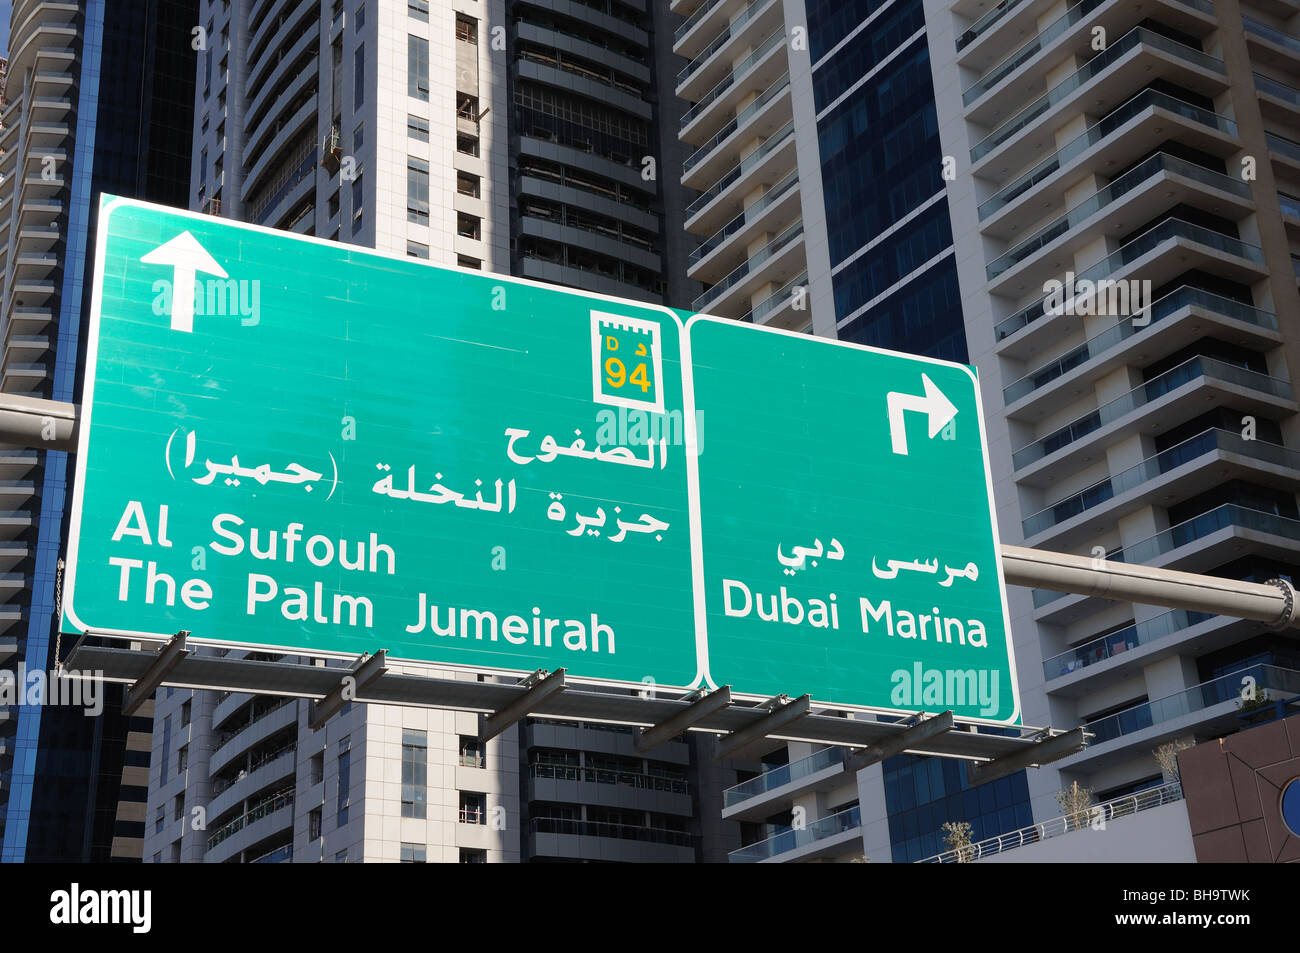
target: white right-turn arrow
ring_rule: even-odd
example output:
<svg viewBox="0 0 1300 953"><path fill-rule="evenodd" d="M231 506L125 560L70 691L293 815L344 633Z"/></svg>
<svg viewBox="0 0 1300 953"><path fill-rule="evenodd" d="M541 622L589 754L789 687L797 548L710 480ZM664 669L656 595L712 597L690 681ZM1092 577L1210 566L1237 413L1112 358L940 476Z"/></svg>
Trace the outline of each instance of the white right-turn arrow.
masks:
<svg viewBox="0 0 1300 953"><path fill-rule="evenodd" d="M894 454L909 455L904 417L904 411L924 412L928 417L928 435L931 440L957 415L957 409L924 372L921 376L924 390L924 396L891 391L886 395L892 447Z"/></svg>
<svg viewBox="0 0 1300 953"><path fill-rule="evenodd" d="M188 231L184 231L174 238L144 255L139 261L146 264L169 265L173 266L173 276L171 300L171 329L188 333L192 331L196 271L224 278L228 277L226 272Z"/></svg>

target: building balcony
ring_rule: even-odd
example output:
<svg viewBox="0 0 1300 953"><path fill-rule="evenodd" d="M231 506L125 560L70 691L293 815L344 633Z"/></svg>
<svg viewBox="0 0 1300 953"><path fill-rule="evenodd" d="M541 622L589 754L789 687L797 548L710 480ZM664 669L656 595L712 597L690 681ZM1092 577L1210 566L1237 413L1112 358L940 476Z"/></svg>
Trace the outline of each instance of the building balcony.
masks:
<svg viewBox="0 0 1300 953"><path fill-rule="evenodd" d="M6 448L0 450L0 479L7 480L18 480L30 475L39 462L39 451L34 450ZM11 568L0 558L0 570Z"/></svg>
<svg viewBox="0 0 1300 953"><path fill-rule="evenodd" d="M804 271L776 290L762 298L745 313L738 317L740 321L790 330L803 331L809 328L810 321L807 300L808 273Z"/></svg>
<svg viewBox="0 0 1300 953"><path fill-rule="evenodd" d="M692 310L727 316L739 312L738 305L768 282L783 284L807 268L803 253L803 222L799 221L772 239L695 300Z"/></svg>
<svg viewBox="0 0 1300 953"><path fill-rule="evenodd" d="M539 764L531 764L528 769L528 798L534 801L561 802L638 809L659 813L690 816L693 810L688 784L685 780L637 772L609 770L590 766Z"/></svg>
<svg viewBox="0 0 1300 953"><path fill-rule="evenodd" d="M217 828L208 838L205 862L223 862L252 847L268 837L286 830L293 830L295 793L289 791L265 799L241 815Z"/></svg>
<svg viewBox="0 0 1300 953"><path fill-rule="evenodd" d="M844 768L845 749L841 747L828 747L800 760L765 770L758 776L724 790L722 816L724 820L761 820L790 805L795 796L811 791L824 791L847 781Z"/></svg>
<svg viewBox="0 0 1300 953"><path fill-rule="evenodd" d="M1300 71L1300 38L1251 17L1243 16L1242 22L1252 62L1256 62L1294 76Z"/></svg>
<svg viewBox="0 0 1300 953"><path fill-rule="evenodd" d="M966 119L985 127L993 125L1047 91L1049 76L1064 62L1074 57L1086 59L1093 54L1093 28L1102 27L1110 37L1124 36L1145 19L1154 17L1166 26L1190 35L1202 36L1215 28L1214 13L1210 0L1158 0L1158 8L1139 7L1116 0L1081 0L1054 21L1043 27L1035 36L1006 56L963 92Z"/></svg>
<svg viewBox="0 0 1300 953"><path fill-rule="evenodd" d="M1044 436L1013 452L1012 458L1019 482L1048 487L1053 481L1102 451L1099 443L1109 444L1138 432L1163 432L1195 415L1202 405L1188 406L1190 397L1199 394L1202 404L1217 399L1247 412L1259 411L1268 418L1280 412L1295 412L1295 399L1291 383L1208 357L1196 356L1159 375Z"/></svg>
<svg viewBox="0 0 1300 953"><path fill-rule="evenodd" d="M1191 205L1233 222L1245 217L1253 208L1249 184L1164 153L1156 153L999 256L985 267L990 286L994 292L1007 287L1039 286L1058 271L1060 259L1068 254L1067 249L1081 247L1122 229L1124 221L1146 221L1179 204Z"/></svg>
<svg viewBox="0 0 1300 953"><path fill-rule="evenodd" d="M1003 394L1008 418L1030 420L1047 416L1076 400L1088 383L1135 359L1134 348L1141 347L1144 362L1160 359L1203 336L1204 322L1213 323L1226 340L1267 350L1282 341L1275 314L1198 288L1182 286L1150 304L1147 314L1132 313L1138 309L1132 302L1118 322L1004 387ZM1066 339L1080 329L1063 325L1061 335ZM1187 322L1182 319L1194 316L1199 320Z"/></svg>
<svg viewBox="0 0 1300 953"><path fill-rule="evenodd" d="M1259 97L1262 112L1266 120L1276 117L1284 121L1295 122L1300 111L1300 89L1255 72L1254 77L1255 90Z"/></svg>
<svg viewBox="0 0 1300 953"><path fill-rule="evenodd" d="M291 117L280 121L266 147L255 155L248 153L250 160L246 166L240 201L248 206L250 197L258 193L265 181L285 175L286 167L291 169L298 164L305 150L304 143L314 144L317 113L318 93L314 91Z"/></svg>
<svg viewBox="0 0 1300 953"><path fill-rule="evenodd" d="M713 137L734 118L741 102L750 94L766 90L783 75L788 74L788 62L785 51L787 42L783 25L774 32L746 57L734 65L730 73L682 114L679 138L699 146Z"/></svg>
<svg viewBox="0 0 1300 953"><path fill-rule="evenodd" d="M1064 770L1082 767L1097 768L1114 761L1117 751L1130 751L1140 744L1144 752L1171 738L1188 734L1211 737L1249 724L1240 716L1255 710L1255 705L1245 700L1243 693L1247 678L1254 680L1256 694L1265 693L1270 701L1294 699L1300 692L1300 672L1269 665L1257 664L1161 698L1146 702L1096 721L1084 723L1083 728L1094 736L1086 749L1057 763Z"/></svg>
<svg viewBox="0 0 1300 953"><path fill-rule="evenodd" d="M778 0L751 0L737 16L724 26L703 49L680 70L676 79L678 97L690 101L697 99L724 79L731 68L731 61L735 56L735 51L754 46L782 26L782 3Z"/></svg>
<svg viewBox="0 0 1300 953"><path fill-rule="evenodd" d="M796 168L795 143L792 123L786 123L691 202L686 209L685 230L698 234L710 234L743 210L745 197L760 185L769 186Z"/></svg>
<svg viewBox="0 0 1300 953"><path fill-rule="evenodd" d="M674 32L674 54L689 60L698 57L709 44L726 25L734 14L744 6L744 0L673 0L671 7L672 11L686 17Z"/></svg>
<svg viewBox="0 0 1300 953"><path fill-rule="evenodd" d="M295 698L284 698L272 707L263 712L250 724L224 741L219 741L210 758L209 769L212 774L216 774L233 762L255 744L298 724L298 710Z"/></svg>
<svg viewBox="0 0 1300 953"><path fill-rule="evenodd" d="M1261 249L1231 236L1171 217L1131 239L1114 252L1075 276L1075 288L1086 287L1083 282L1095 283L1106 280L1116 284L1137 273L1153 287L1160 287L1191 269L1199 268L1248 286L1267 276ZM995 332L998 352L1006 357L1027 360L1082 326L1075 314L1077 301L1063 302L1062 307L1049 310L1043 298L996 323ZM1057 271L1054 277L1065 278L1063 272Z"/></svg>
<svg viewBox="0 0 1300 953"><path fill-rule="evenodd" d="M1050 140L1050 124L1080 107L1080 103L1086 98L1088 113L1104 112L1130 98L1136 88L1160 78L1207 95L1221 92L1228 82L1222 61L1142 27L1135 27L1046 93L992 130L970 150L970 157L977 175L1010 153L1027 149L1041 152Z"/></svg>
<svg viewBox="0 0 1300 953"><path fill-rule="evenodd" d="M863 851L860 807L855 807L811 822L802 830L786 829L767 839L731 852L728 859L732 863L775 862L794 862L814 859L831 855L849 855L862 856Z"/></svg>
<svg viewBox="0 0 1300 953"><path fill-rule="evenodd" d="M706 190L748 157L746 150L759 140L759 149L776 138L787 127L792 127L793 109L788 75L781 75L754 100L727 122L683 161L682 184L691 189ZM790 167L795 165L791 156Z"/></svg>
<svg viewBox="0 0 1300 953"><path fill-rule="evenodd" d="M1203 655L1229 646L1258 631L1258 622L1185 610L1172 610L1076 645L1043 661L1046 688L1053 696L1078 697L1141 675L1143 668L1151 663L1176 654Z"/></svg>
<svg viewBox="0 0 1300 953"><path fill-rule="evenodd" d="M582 36L564 29L555 24L540 25L524 19L517 24L517 39L568 52L616 70L642 83L649 84L651 80L651 70L645 61L632 58L626 54L623 47L616 48L605 45L598 45L586 36Z"/></svg>
<svg viewBox="0 0 1300 953"><path fill-rule="evenodd" d="M532 856L574 858L593 861L663 863L690 863L696 859L692 835L687 832L621 824L554 818L533 818L528 823L527 832L529 852Z"/></svg>
<svg viewBox="0 0 1300 953"><path fill-rule="evenodd" d="M1275 161L1279 161L1300 172L1300 143L1267 131L1265 137L1270 153L1270 157Z"/></svg>
<svg viewBox="0 0 1300 953"><path fill-rule="evenodd" d="M1104 530L1096 521L1105 520L1107 527L1128 513L1167 498L1176 486L1180 496L1190 497L1237 477L1288 487L1300 482L1300 452L1261 440L1247 440L1237 432L1212 428L1051 504L1021 522L1026 545L1065 551Z"/></svg>
<svg viewBox="0 0 1300 953"><path fill-rule="evenodd" d="M701 243L689 254L688 275L692 280L707 282L715 281L726 274L730 262L759 234L784 231L801 215L799 181L797 173L792 171L765 191L738 215Z"/></svg>
<svg viewBox="0 0 1300 953"><path fill-rule="evenodd" d="M207 807L208 815L217 818L245 799L253 799L266 788L286 779L291 783L296 770L296 740L284 746L263 754L250 763L251 769L246 769L231 782L223 784L219 781L213 782L213 796Z"/></svg>

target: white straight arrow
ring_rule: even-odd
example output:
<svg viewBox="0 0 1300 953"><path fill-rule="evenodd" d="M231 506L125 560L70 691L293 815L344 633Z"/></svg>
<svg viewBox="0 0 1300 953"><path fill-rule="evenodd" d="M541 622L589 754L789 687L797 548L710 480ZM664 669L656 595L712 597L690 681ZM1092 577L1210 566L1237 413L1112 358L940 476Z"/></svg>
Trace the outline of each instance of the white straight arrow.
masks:
<svg viewBox="0 0 1300 953"><path fill-rule="evenodd" d="M168 265L173 266L173 275L171 301L171 329L188 333L192 332L196 271L226 278L227 273L196 240L187 230L177 236L143 256L140 261L147 264Z"/></svg>
<svg viewBox="0 0 1300 953"><path fill-rule="evenodd" d="M921 374L922 382L925 393L921 396L899 392L888 392L887 402L892 448L895 454L908 455L908 450L904 411L924 412L928 417L928 436L932 440L958 412L956 408L926 375Z"/></svg>

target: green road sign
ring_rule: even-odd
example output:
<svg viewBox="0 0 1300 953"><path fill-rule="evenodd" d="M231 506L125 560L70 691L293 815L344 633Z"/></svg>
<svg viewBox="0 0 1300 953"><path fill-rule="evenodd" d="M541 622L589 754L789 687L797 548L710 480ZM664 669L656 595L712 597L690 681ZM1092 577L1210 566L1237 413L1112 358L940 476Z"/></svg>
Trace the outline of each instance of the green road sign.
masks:
<svg viewBox="0 0 1300 953"><path fill-rule="evenodd" d="M101 215L64 605L64 630L126 636L191 630L193 640L344 657L386 648L392 657L497 671L567 668L575 679L683 688L729 684L738 695L811 694L820 701L904 711L941 710L1002 723L1020 721L976 383L970 369L520 280L448 268L106 196Z"/></svg>

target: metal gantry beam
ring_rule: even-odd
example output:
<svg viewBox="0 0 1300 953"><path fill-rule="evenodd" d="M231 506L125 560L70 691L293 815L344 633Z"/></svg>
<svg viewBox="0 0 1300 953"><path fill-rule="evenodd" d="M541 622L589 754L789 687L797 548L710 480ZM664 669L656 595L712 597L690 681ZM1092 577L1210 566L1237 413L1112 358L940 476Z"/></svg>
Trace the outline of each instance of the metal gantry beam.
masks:
<svg viewBox="0 0 1300 953"><path fill-rule="evenodd" d="M977 785L1009 775L1029 766L1041 766L1066 757L1083 748L1091 735L1081 727L1042 739L1026 750L1002 756L987 762L967 764L967 780L972 785Z"/></svg>
<svg viewBox="0 0 1300 953"><path fill-rule="evenodd" d="M543 669L529 677L535 680L524 693L509 704L485 718L477 739L482 742L486 742L530 714L545 700L565 690L565 668L560 668L546 676Z"/></svg>
<svg viewBox="0 0 1300 953"><path fill-rule="evenodd" d="M925 718L896 736L882 741L870 746L847 754L844 761L846 772L854 773L870 765L919 746L925 742L952 729L956 723L952 711L946 711L932 717Z"/></svg>
<svg viewBox="0 0 1300 953"><path fill-rule="evenodd" d="M338 683L324 698L312 704L308 727L313 731L322 725L348 702L356 700L362 689L371 684L387 672L386 659L386 650L381 649L372 655L359 659L350 670L343 674Z"/></svg>
<svg viewBox="0 0 1300 953"><path fill-rule="evenodd" d="M644 753L676 737L712 714L731 705L732 701L730 687L724 685L714 691L705 694L691 702L687 708L646 729L638 731L635 740L635 749L637 753Z"/></svg>
<svg viewBox="0 0 1300 953"><path fill-rule="evenodd" d="M75 404L5 393L0 395L0 442L31 449L50 449L67 452L76 452L79 410Z"/></svg>
<svg viewBox="0 0 1300 953"><path fill-rule="evenodd" d="M715 759L738 756L740 752L767 737L778 733L811 713L811 696L806 694L792 701L784 701L783 695L766 703L771 707L768 714L746 727L729 734L719 741L714 754Z"/></svg>
<svg viewBox="0 0 1300 953"><path fill-rule="evenodd" d="M156 656L144 673L126 690L122 706L122 715L127 716L134 715L145 702L189 653L185 643L190 632L186 630L178 631L172 639L160 647Z"/></svg>
<svg viewBox="0 0 1300 953"><path fill-rule="evenodd" d="M1264 584L1007 545L1002 545L1001 550L1006 583L1014 585L1096 596L1112 600L1169 607L1259 621L1278 629L1296 626L1300 621L1300 601L1293 586L1286 580L1276 579Z"/></svg>

